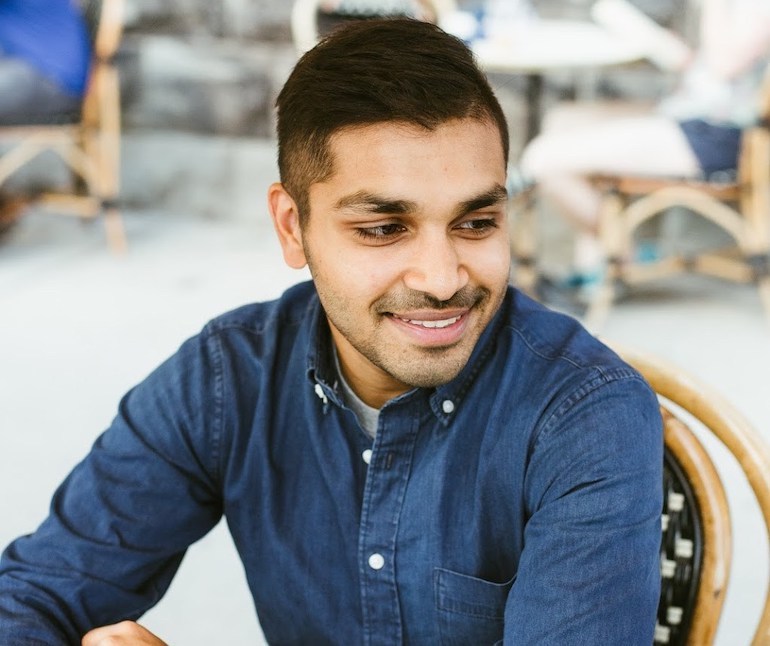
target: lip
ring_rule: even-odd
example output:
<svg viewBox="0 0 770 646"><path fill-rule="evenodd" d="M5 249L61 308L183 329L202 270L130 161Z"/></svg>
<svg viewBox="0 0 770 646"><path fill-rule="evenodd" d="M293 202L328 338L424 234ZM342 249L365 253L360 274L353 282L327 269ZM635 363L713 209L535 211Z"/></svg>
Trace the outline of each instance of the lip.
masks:
<svg viewBox="0 0 770 646"><path fill-rule="evenodd" d="M464 335L469 323L471 309L462 309L460 310L430 310L401 313L388 313L385 318L402 333L408 336L412 343L427 347L433 347L450 346L460 341Z"/></svg>

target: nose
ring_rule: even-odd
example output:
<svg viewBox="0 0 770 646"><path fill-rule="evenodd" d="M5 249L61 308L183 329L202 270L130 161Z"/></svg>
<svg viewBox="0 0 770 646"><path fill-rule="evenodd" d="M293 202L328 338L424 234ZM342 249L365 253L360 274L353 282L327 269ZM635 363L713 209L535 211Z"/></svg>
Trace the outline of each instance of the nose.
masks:
<svg viewBox="0 0 770 646"><path fill-rule="evenodd" d="M468 283L469 277L467 270L460 258L455 242L443 231L440 235L424 236L412 247L407 268L404 274L404 284L410 289L426 293L441 301L447 301L458 291Z"/></svg>

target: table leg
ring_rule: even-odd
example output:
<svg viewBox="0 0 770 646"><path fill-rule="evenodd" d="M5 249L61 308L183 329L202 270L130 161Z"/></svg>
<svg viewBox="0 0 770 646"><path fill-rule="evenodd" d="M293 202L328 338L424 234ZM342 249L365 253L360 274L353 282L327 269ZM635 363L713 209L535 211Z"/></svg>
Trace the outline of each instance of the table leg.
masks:
<svg viewBox="0 0 770 646"><path fill-rule="evenodd" d="M539 73L530 73L526 75L526 88L525 92L526 104L525 144L532 140L541 131L541 125L543 102L544 82L543 75Z"/></svg>

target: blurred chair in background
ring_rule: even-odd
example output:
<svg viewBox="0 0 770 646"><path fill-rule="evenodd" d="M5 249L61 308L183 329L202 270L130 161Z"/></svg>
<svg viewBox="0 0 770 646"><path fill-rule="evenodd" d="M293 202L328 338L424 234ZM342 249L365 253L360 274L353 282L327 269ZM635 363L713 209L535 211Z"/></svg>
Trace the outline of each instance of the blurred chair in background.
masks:
<svg viewBox="0 0 770 646"><path fill-rule="evenodd" d="M434 23L438 23L440 16L456 9L454 0L295 0L292 10L291 21L292 37L297 50L300 55L314 46L320 38L341 23L350 20L392 16L408 16Z"/></svg>
<svg viewBox="0 0 770 646"><path fill-rule="evenodd" d="M676 178L612 175L597 176L594 181L605 197L598 228L599 239L608 264L600 287L596 290L585 319L593 327L601 326L618 291L630 285L688 271L697 272L741 283L753 283L758 286L766 314L770 319L770 68L769 64L763 90L759 118L754 125L742 131L737 175L696 180ZM655 260L635 258L633 250L635 233L647 220L673 207L684 207L712 222L730 235L736 243L728 248L673 255Z"/></svg>
<svg viewBox="0 0 770 646"><path fill-rule="evenodd" d="M743 131L757 124L759 111L758 97L765 65L770 55L770 4L763 0L703 0L699 49L687 59L682 55L671 56L670 64L685 63L678 90L656 106L612 104L566 106L547 117L545 131L528 145L522 156L521 169L524 174L538 183L538 196L543 196L576 226L576 239L572 272L563 286L580 289L584 298L593 299L604 280L605 252L599 240L599 223L605 185L598 187L592 180L597 174L608 175L685 178L689 180L733 178L737 167ZM644 31L652 49L656 41L671 43L671 34L664 33L650 22ZM595 6L626 9L621 14L634 12L621 0L600 0ZM595 12L594 16L605 19L608 12ZM525 212L521 218L533 217Z"/></svg>
<svg viewBox="0 0 770 646"><path fill-rule="evenodd" d="M86 219L104 215L109 245L116 252L124 251L126 244L122 220L117 204L120 166L120 95L117 72L112 61L120 43L122 34L123 0L82 0L80 4L90 46L87 75L82 95L68 105L66 110L60 110L58 105L48 104L56 110L42 111L22 111L18 117L0 124L0 145L4 146L0 160L0 186L13 174L44 152L53 151L64 161L74 176L72 191L64 193L44 193L34 196L34 201L58 213L72 213ZM34 7L44 15L55 5L49 0L38 1L22 0L28 11ZM0 0L0 10L5 1Z"/></svg>
<svg viewBox="0 0 770 646"><path fill-rule="evenodd" d="M713 644L728 584L733 550L730 514L725 490L713 461L701 440L711 436L719 440L737 462L755 496L766 530L770 533L770 450L755 429L723 398L679 369L655 359L620 348L620 355L641 373L660 398L664 423L664 506L662 518L661 565L661 593L654 644ZM762 611L752 644L770 644L770 594L766 591ZM756 545L757 536L735 535L737 546ZM763 544L767 553L770 546L766 536Z"/></svg>

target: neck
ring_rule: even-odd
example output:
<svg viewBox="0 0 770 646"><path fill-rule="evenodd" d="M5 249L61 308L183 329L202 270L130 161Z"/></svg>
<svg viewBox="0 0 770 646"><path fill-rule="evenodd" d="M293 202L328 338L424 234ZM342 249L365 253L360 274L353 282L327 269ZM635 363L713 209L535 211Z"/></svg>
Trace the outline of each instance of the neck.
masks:
<svg viewBox="0 0 770 646"><path fill-rule="evenodd" d="M339 364L342 375L351 389L359 399L372 408L380 409L388 401L412 389L392 376L373 364L356 350L330 322L332 339L336 347Z"/></svg>

